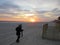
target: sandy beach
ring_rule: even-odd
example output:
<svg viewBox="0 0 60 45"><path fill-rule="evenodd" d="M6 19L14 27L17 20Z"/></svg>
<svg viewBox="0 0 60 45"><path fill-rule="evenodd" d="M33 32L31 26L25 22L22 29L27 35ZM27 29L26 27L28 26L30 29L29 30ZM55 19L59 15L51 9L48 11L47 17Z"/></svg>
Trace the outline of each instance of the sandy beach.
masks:
<svg viewBox="0 0 60 45"><path fill-rule="evenodd" d="M19 43L15 43L16 37L15 32L15 28L21 23L10 23L12 22L8 23L10 22L4 22L6 23L2 22L4 23L0 22L0 45L11 45L9 44L13 45L11 44L16 45L60 45L60 41L56 41L48 40L45 39L45 40L41 38L42 34L42 27L43 23L22 23L23 28L24 30L23 34L25 35L21 38Z"/></svg>

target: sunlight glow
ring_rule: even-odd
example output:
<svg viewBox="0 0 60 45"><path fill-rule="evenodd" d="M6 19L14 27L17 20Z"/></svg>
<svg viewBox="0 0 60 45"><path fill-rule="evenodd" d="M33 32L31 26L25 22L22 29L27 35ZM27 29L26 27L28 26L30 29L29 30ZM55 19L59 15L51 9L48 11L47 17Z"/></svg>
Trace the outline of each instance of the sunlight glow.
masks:
<svg viewBox="0 0 60 45"><path fill-rule="evenodd" d="M26 16L34 16L34 14L23 14Z"/></svg>
<svg viewBox="0 0 60 45"><path fill-rule="evenodd" d="M31 17L30 22L36 22L36 20L32 18Z"/></svg>
<svg viewBox="0 0 60 45"><path fill-rule="evenodd" d="M21 20L19 21L31 22L35 22L40 21L37 19L39 19L37 15L35 14L30 13L32 14L25 14L23 13L22 15L20 14L16 16L15 16L12 18L19 19Z"/></svg>

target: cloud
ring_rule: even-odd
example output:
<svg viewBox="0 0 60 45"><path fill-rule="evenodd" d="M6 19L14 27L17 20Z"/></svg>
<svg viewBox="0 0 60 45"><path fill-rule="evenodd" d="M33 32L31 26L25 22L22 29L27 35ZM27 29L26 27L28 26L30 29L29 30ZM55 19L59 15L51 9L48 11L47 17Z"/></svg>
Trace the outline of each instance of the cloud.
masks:
<svg viewBox="0 0 60 45"><path fill-rule="evenodd" d="M10 17L11 18L13 16L18 14L20 10L20 7L19 6L12 3L11 1L7 0L2 1L0 0L1 1L0 6L0 15L1 19L3 16L5 18Z"/></svg>
<svg viewBox="0 0 60 45"><path fill-rule="evenodd" d="M31 8L35 9L41 10L39 9L46 10L50 10L54 8L59 6L59 0L15 0L14 3L15 4L21 6L23 8L28 9L33 9ZM29 8L29 7L30 7L30 8Z"/></svg>
<svg viewBox="0 0 60 45"><path fill-rule="evenodd" d="M59 16L60 15L60 0L0 0L0 17L2 18L2 17L6 17L7 18L8 17L12 18L12 17L15 17L15 16L21 15L21 13L28 13L29 14L29 13L37 13L36 15L41 18L48 18L52 20L51 17L53 18L53 17ZM51 12L51 13L48 13L48 12ZM48 15L46 15L48 13ZM52 14L51 14L52 13Z"/></svg>

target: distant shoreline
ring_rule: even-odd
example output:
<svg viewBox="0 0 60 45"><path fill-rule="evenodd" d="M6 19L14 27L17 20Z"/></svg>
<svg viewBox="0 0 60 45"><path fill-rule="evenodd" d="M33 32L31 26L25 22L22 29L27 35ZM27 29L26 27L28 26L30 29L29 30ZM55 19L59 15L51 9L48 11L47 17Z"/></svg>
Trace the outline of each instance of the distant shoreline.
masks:
<svg viewBox="0 0 60 45"><path fill-rule="evenodd" d="M15 21L0 21L1 22L15 22L26 23L44 23L42 22L27 22Z"/></svg>
<svg viewBox="0 0 60 45"><path fill-rule="evenodd" d="M25 22L13 21L0 21L1 22L11 22L22 23L43 23L41 22Z"/></svg>

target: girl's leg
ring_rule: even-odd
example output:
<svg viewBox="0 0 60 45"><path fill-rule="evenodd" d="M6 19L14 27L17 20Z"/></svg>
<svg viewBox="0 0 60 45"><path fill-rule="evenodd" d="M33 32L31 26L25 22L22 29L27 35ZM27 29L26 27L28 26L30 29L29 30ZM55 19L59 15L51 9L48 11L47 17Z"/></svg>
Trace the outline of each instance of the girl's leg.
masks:
<svg viewBox="0 0 60 45"><path fill-rule="evenodd" d="M20 36L19 34L17 37L16 43L17 42L19 42Z"/></svg>

